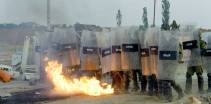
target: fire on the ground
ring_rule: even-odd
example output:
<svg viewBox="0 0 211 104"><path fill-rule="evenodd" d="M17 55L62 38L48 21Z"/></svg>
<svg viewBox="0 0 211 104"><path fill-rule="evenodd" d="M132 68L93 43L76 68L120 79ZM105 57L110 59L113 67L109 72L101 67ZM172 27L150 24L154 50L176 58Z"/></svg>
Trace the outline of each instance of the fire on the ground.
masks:
<svg viewBox="0 0 211 104"><path fill-rule="evenodd" d="M93 78L87 77L73 78L73 79L65 77L62 73L62 64L61 64L56 61L49 61L45 69L45 70L47 74L48 80L49 78L54 87L53 91L57 93L66 95L79 94L84 94L92 96L98 96L103 95L112 94L114 93L114 89L109 84L105 83L101 84L101 82L94 77Z"/></svg>

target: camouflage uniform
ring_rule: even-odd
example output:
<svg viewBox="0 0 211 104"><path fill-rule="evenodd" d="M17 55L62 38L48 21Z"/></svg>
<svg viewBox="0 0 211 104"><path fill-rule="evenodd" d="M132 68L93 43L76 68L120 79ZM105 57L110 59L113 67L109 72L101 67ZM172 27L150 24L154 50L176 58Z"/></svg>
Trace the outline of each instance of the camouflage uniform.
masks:
<svg viewBox="0 0 211 104"><path fill-rule="evenodd" d="M186 74L186 87L185 91L186 93L190 93L192 89L192 77L194 74L195 73L196 73L198 80L198 86L199 92L201 92L202 94L203 90L204 80L202 75L203 73L202 63L201 50L205 48L205 47L201 39L200 35L199 34L199 39L200 43L198 44L199 46L199 48L194 48L190 50L191 52L190 61L188 62L188 66Z"/></svg>

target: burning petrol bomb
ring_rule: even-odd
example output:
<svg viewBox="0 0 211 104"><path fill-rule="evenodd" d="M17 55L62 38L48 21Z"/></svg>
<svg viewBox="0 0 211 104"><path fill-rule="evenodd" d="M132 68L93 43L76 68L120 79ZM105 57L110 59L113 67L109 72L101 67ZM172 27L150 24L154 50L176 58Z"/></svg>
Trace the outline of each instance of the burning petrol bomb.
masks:
<svg viewBox="0 0 211 104"><path fill-rule="evenodd" d="M114 91L113 88L110 87L112 86L106 83L102 83L94 77L91 78L87 77L74 78L72 79L63 75L62 74L62 64L61 64L56 61L49 61L45 69L45 70L47 74L48 79L50 80L54 87L53 90L54 91L59 94L69 95L78 94L83 94L93 96L98 96L102 95L113 94Z"/></svg>

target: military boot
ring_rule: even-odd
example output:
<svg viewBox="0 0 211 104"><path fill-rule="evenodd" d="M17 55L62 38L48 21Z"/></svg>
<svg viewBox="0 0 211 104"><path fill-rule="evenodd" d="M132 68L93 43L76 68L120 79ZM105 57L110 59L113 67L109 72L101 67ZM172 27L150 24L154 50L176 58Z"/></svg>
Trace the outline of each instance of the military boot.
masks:
<svg viewBox="0 0 211 104"><path fill-rule="evenodd" d="M164 100L168 102L172 102L173 99L172 90L171 86L169 81L165 81L163 82L163 86L164 90L163 88L164 93L163 91L164 96Z"/></svg>
<svg viewBox="0 0 211 104"><path fill-rule="evenodd" d="M154 95L158 95L158 82L156 77L157 76L153 74L152 76L153 82L153 89Z"/></svg>
<svg viewBox="0 0 211 104"><path fill-rule="evenodd" d="M203 90L204 83L203 76L201 75L197 75L198 81L198 88L200 93L203 94L204 92L204 88Z"/></svg>
<svg viewBox="0 0 211 104"><path fill-rule="evenodd" d="M125 89L125 93L128 93L129 91L130 78L129 77L129 72L125 72L124 77L125 84L124 85Z"/></svg>
<svg viewBox="0 0 211 104"><path fill-rule="evenodd" d="M207 74L208 80L208 93L211 93L211 73L209 73Z"/></svg>
<svg viewBox="0 0 211 104"><path fill-rule="evenodd" d="M186 81L185 92L186 94L190 94L192 90L192 76L187 73L186 74Z"/></svg>
<svg viewBox="0 0 211 104"><path fill-rule="evenodd" d="M178 98L181 99L184 95L184 94L181 87L177 84L176 83L175 81L171 81L171 85L175 90L178 94Z"/></svg>
<svg viewBox="0 0 211 104"><path fill-rule="evenodd" d="M141 93L145 94L146 93L147 81L147 76L143 75L142 74L141 83Z"/></svg>
<svg viewBox="0 0 211 104"><path fill-rule="evenodd" d="M151 97L153 94L153 76L151 74L148 78L148 83L149 81L148 88L148 93Z"/></svg>
<svg viewBox="0 0 211 104"><path fill-rule="evenodd" d="M163 80L158 80L158 96L162 101L164 98L164 86L163 88L164 84L163 86Z"/></svg>
<svg viewBox="0 0 211 104"><path fill-rule="evenodd" d="M135 92L139 90L138 81L137 73L139 73L135 70L132 70L132 75L133 83L133 87L132 91L134 91Z"/></svg>

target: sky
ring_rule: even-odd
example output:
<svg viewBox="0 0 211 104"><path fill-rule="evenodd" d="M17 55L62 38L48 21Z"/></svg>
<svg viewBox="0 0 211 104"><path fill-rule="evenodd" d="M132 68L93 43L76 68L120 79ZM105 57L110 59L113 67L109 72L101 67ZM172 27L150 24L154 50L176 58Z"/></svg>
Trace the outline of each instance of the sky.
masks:
<svg viewBox="0 0 211 104"><path fill-rule="evenodd" d="M77 22L84 24L93 24L101 26L116 26L116 14L118 9L122 10L121 11L123 16L122 25L126 26L137 25L143 24L141 19L143 11L143 7L147 7L148 13L149 24L152 24L153 14L153 0L51 0L51 22L54 24L74 24ZM18 24L22 22L28 22L30 21L45 25L46 25L46 0L0 0L0 23L16 23ZM170 22L176 20L179 24L183 25L187 25L191 24L196 25L199 27L207 28L211 28L211 12L210 14L211 6L211 0L169 0L171 5L170 10ZM161 0L157 0L156 11L156 25L161 25L162 17L161 13L162 9Z"/></svg>

